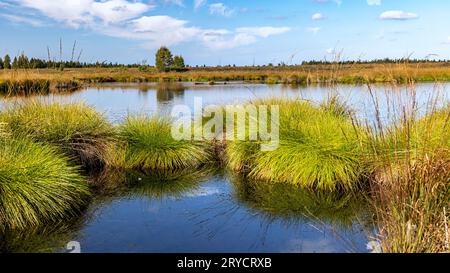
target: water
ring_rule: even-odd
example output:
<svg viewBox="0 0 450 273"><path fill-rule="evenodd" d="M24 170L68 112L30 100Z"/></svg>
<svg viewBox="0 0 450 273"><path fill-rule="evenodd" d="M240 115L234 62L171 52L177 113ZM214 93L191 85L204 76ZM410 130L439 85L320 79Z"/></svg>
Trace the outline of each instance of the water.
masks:
<svg viewBox="0 0 450 273"><path fill-rule="evenodd" d="M44 100L69 102L82 101L93 106L98 110L106 114L111 121L116 123L122 121L125 116L132 114L144 114L169 113L174 105L187 105L194 108L194 98L202 98L203 105L217 105L240 104L260 98L278 97L289 98L297 98L319 103L325 100L328 96L336 94L353 109L361 120L373 120L375 111L373 95L378 104L382 119L391 120L393 115L402 109L398 106L409 104L414 91L420 113L427 111L427 103L434 99L437 100L438 106L450 101L448 83L433 83L417 84L413 89L402 86L384 85L372 85L372 94L366 86L341 85L333 87L315 85L304 87L299 87L284 85L247 84L241 83L221 84L212 86L206 85L195 85L191 83L175 83L171 84L150 84L146 85L138 84L112 84L89 87L74 93L62 95L51 95L38 97ZM3 103L0 99L0 109ZM7 101L15 101L15 98Z"/></svg>
<svg viewBox="0 0 450 273"><path fill-rule="evenodd" d="M363 201L347 196L322 196L287 185L272 186L251 183L230 175L214 171L200 171L195 173L183 174L154 174L147 176L140 173L114 173L101 176L102 187L83 217L72 222L34 233L30 231L21 235L13 234L3 240L3 251L25 252L66 252L65 245L70 241L78 241L83 252L254 252L366 252L367 235L371 229L368 212Z"/></svg>
<svg viewBox="0 0 450 273"><path fill-rule="evenodd" d="M21 234L4 234L0 244L0 251L21 252L67 252L66 246L69 241L79 241L82 252L367 252L366 246L373 231L371 212L365 202L353 196L322 196L287 185L256 184L220 171L205 170L192 173L169 173L145 175L140 173L112 173L98 174L94 181L100 181L102 186L96 189L98 193L82 216L65 223L50 226L35 231L29 230ZM38 98L43 100L70 101L83 101L104 113L114 123L120 122L129 114L168 113L174 105L185 104L193 107L194 97L202 97L204 105L213 104L221 105L244 102L263 97L297 97L318 103L331 94L337 93L353 107L360 118L373 119L373 102L371 94L365 86L339 86L332 88L316 86L295 88L279 85L261 85L231 84L214 86L185 84L169 85L108 85L88 88L68 95L51 95ZM384 86L376 86L373 91L378 99L382 117L388 119L391 110L399 109L398 104L387 103L386 96L400 103L410 91ZM419 110L424 113L428 100L439 93L439 105L448 102L446 85L421 84L416 87ZM16 99L4 99L0 106Z"/></svg>

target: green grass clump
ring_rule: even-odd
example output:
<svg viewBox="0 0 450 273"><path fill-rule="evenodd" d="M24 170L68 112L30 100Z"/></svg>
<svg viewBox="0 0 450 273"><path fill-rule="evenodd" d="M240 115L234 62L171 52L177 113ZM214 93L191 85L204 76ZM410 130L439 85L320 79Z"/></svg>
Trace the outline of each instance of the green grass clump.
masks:
<svg viewBox="0 0 450 273"><path fill-rule="evenodd" d="M5 138L9 137L9 134L6 128L7 124L5 123L1 123L0 121L0 140L3 139L7 139Z"/></svg>
<svg viewBox="0 0 450 273"><path fill-rule="evenodd" d="M363 172L363 168L361 163L359 131L345 115L336 115L335 112L322 107L316 107L307 102L296 100L270 99L255 102L255 105L279 105L280 113L279 127L280 131L280 140L278 149L267 152L261 151L258 142L240 142L230 143L227 149L229 165L235 170L247 172L250 178L289 183L306 187L332 191L342 189L348 190L356 187Z"/></svg>
<svg viewBox="0 0 450 273"><path fill-rule="evenodd" d="M67 157L62 155L52 147L46 144L32 142L26 138L20 139L0 139L0 229L20 229L65 219L70 216L77 215L85 204L86 197L90 194L78 169L69 164Z"/></svg>
<svg viewBox="0 0 450 273"><path fill-rule="evenodd" d="M414 149L418 151L430 152L431 151L442 148L446 149L450 149L450 104L449 106L441 110L435 112L428 115L416 122L412 124L412 141Z"/></svg>
<svg viewBox="0 0 450 273"><path fill-rule="evenodd" d="M41 79L34 79L32 80L26 79L24 80L14 80L0 81L0 94L16 96L17 95L45 94L48 94L50 91L50 81Z"/></svg>
<svg viewBox="0 0 450 273"><path fill-rule="evenodd" d="M450 193L450 107L441 110L431 109L425 117L417 118L416 108L410 113L405 111L400 120L396 120L392 125L386 128L379 125L379 130L368 139L369 149L366 161L370 168L372 173L370 181L371 194L374 198L380 241L385 252L419 253L428 252L448 252L450 248L448 240L449 236L448 227L449 220L448 209Z"/></svg>
<svg viewBox="0 0 450 273"><path fill-rule="evenodd" d="M354 113L353 112L351 108L343 101L342 101L338 95L331 95L321 104L321 108L326 112L332 113L333 114L339 117L348 118L352 118Z"/></svg>
<svg viewBox="0 0 450 273"><path fill-rule="evenodd" d="M211 160L210 155L210 148L208 144L204 142L200 142L184 140L180 141L173 139L171 132L172 125L169 120L156 117L130 117L119 127L119 138L121 142L118 146L116 150L112 152L112 165L116 167L127 169L152 170L165 170L194 169Z"/></svg>
<svg viewBox="0 0 450 273"><path fill-rule="evenodd" d="M61 150L82 164L87 167L96 167L104 164L106 153L115 133L113 126L107 121L105 117L97 112L92 108L82 103L73 103L69 104L53 103L50 104L34 100L24 103L20 103L8 106L6 110L0 114L0 122L6 122L13 135L24 135L29 137L36 141L48 142L61 148Z"/></svg>
<svg viewBox="0 0 450 273"><path fill-rule="evenodd" d="M390 127L382 128L380 132L369 132L371 137L368 143L369 151L365 152L368 155L367 162L372 164L375 169L380 165L393 164L413 163L417 160L421 160L425 157L432 157L437 154L445 154L450 155L450 106L447 107L430 113L421 118L414 116L403 117L401 120L396 121Z"/></svg>

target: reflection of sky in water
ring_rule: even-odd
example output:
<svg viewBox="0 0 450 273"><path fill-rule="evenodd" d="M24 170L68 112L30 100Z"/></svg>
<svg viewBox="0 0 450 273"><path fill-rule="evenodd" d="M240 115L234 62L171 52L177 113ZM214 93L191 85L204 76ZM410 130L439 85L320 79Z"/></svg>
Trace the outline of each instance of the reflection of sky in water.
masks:
<svg viewBox="0 0 450 273"><path fill-rule="evenodd" d="M281 85L241 84L213 85L213 86L175 83L175 87L151 85L130 85L126 86L116 85L106 85L99 87L90 87L69 95L50 95L45 99L68 101L83 101L95 107L100 111L105 112L112 121L118 122L129 114L150 114L158 112L169 113L173 106L179 104L187 105L193 108L194 98L201 97L204 105L212 105L241 104L258 98L281 97L301 98L315 102L321 102L331 94L337 94L353 108L357 111L358 117L362 119L368 118L373 120L374 104L367 86L340 85L333 88L317 86L299 87L293 87ZM405 91L404 87L396 88L386 85L373 85L373 92L377 98L383 118L388 119L388 113L401 110L400 105L405 105L411 96L410 91ZM426 103L437 95L439 104L449 101L448 88L443 84L426 83L415 85L419 109L423 112L426 108Z"/></svg>
<svg viewBox="0 0 450 273"><path fill-rule="evenodd" d="M306 218L300 217L295 221L286 222L281 218L266 217L262 212L256 211L237 201L233 195L233 185L224 177L214 177L193 191L177 198L165 197L156 200L141 196L133 196L126 198L118 198L93 209L94 213L89 219L84 227L74 236L74 240L80 241L83 251L88 252L343 252L360 251L364 252L367 241L363 228L356 221L352 227L337 227Z"/></svg>

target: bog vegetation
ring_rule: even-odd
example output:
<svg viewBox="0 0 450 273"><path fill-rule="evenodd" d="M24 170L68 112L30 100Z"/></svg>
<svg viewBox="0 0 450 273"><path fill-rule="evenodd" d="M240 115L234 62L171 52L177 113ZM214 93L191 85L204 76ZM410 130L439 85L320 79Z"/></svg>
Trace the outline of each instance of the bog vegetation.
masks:
<svg viewBox="0 0 450 273"><path fill-rule="evenodd" d="M280 146L276 151L263 152L259 149L260 141L244 141L228 143L225 154L227 166L257 183L281 183L314 191L322 195L354 192L368 192L375 202L381 240L385 251L406 252L427 252L448 251L448 217L450 150L450 107L433 111L421 119L411 114L387 127L382 124L377 128L361 126L352 120L351 111L335 97L319 105L299 100L271 99L254 101L253 104L280 105ZM113 126L100 114L87 105L48 103L33 101L10 105L0 113L0 162L0 182L1 192L0 215L3 229L18 229L39 225L77 215L82 210L89 195L88 185L81 173L81 167L95 169L135 170L144 172L197 170L202 166L212 163L217 155L213 146L215 142L176 141L171 138L171 120L155 117L129 117L121 126Z"/></svg>
<svg viewBox="0 0 450 273"><path fill-rule="evenodd" d="M0 229L15 229L19 230L65 220L81 213L88 203L92 187L83 173L109 170L119 172L126 170L149 173L178 171L195 173L206 165L225 162L225 167L252 181L251 190L255 192L255 202L267 204L271 190L307 189L320 197L320 202L329 200L323 196L343 196L349 193L367 197L373 205L379 233L377 238L386 252L450 252L449 214L450 186L450 105L440 109L431 104L425 116L420 116L411 90L411 101L388 126L382 122L377 108L376 125L369 125L355 118L354 112L335 96L319 105L300 100L274 99L256 100L251 104L280 105L280 145L276 151L261 152L261 141L224 142L220 139L210 142L176 141L171 138L171 121L163 117L129 116L121 125L113 125L101 114L85 104L46 103L31 99L26 102L7 105L0 113ZM312 84L357 83L370 85L379 82L407 83L412 90L415 81L431 81L450 80L450 67L447 62L431 62L337 63L305 63L299 66L287 66L196 68L186 67L181 56L173 56L169 49L161 48L156 55L156 67L126 67L122 66L78 68L69 63L53 65L52 69L30 69L50 67L51 62L42 62L22 55L12 60L6 55L0 62L0 94L23 95L53 92L57 86L80 86L84 83L102 82L187 81L195 82L242 81L294 84ZM276 195L276 200L282 204L282 198ZM307 193L304 199L313 198Z"/></svg>

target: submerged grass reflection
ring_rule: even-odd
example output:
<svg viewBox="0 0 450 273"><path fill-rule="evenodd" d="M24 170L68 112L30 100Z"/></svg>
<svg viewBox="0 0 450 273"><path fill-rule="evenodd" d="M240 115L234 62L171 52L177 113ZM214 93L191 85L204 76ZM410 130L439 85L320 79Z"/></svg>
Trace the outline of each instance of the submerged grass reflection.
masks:
<svg viewBox="0 0 450 273"><path fill-rule="evenodd" d="M85 218L74 217L69 221L63 221L42 227L31 228L26 230L17 230L0 233L0 253L40 253L63 252L67 251L65 248L68 242L72 240L77 232L82 228Z"/></svg>
<svg viewBox="0 0 450 273"><path fill-rule="evenodd" d="M91 178L91 183L98 194L102 197L111 197L113 198L131 196L129 197L144 196L150 198L160 199L166 197L179 197L188 192L196 188L216 171L210 168L204 168L194 171L173 171L169 170L163 171L156 171L147 173L136 171L130 171L126 172L114 170L106 170L96 176Z"/></svg>
<svg viewBox="0 0 450 273"><path fill-rule="evenodd" d="M263 214L266 218L271 219L277 218L282 220L287 223L293 223L301 221L316 221L322 224L333 225L344 228L349 228L356 222L362 223L369 226L370 222L370 213L368 205L365 198L359 194L351 192L341 193L333 193L309 190L292 184L271 182L264 182L246 179L235 175L232 180L235 188L235 197L239 202L243 203L250 208Z"/></svg>

